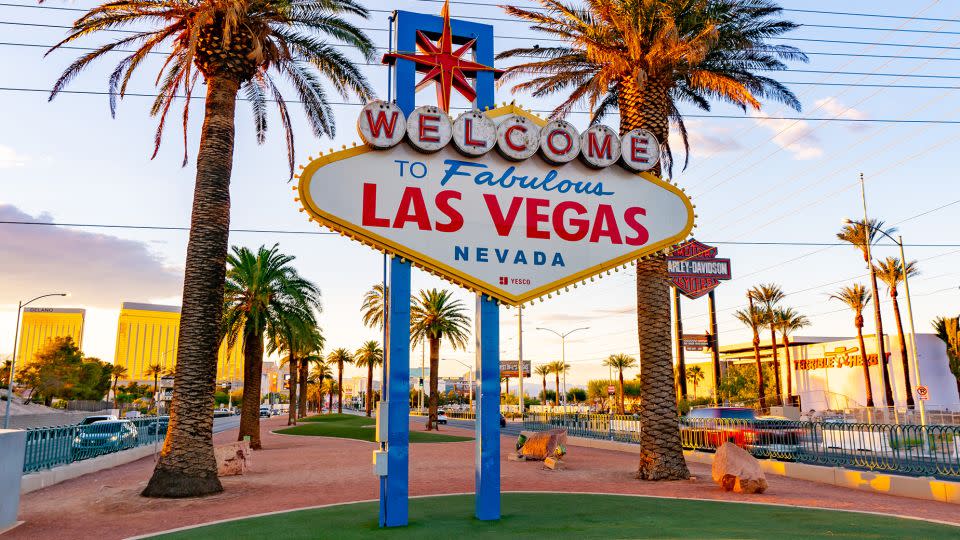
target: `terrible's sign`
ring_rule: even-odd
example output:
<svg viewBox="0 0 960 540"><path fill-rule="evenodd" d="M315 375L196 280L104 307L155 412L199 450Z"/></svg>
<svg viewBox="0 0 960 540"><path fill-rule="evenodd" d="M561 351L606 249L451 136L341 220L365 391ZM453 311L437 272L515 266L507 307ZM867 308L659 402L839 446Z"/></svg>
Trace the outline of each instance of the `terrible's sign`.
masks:
<svg viewBox="0 0 960 540"><path fill-rule="evenodd" d="M362 108L357 128L365 144L323 156L310 162L299 175L299 200L311 217L325 226L378 249L406 259L446 279L509 304L518 305L676 244L688 235L694 223L690 200L675 186L647 173L659 160L659 143L651 133L637 129L620 137L607 126L593 126L582 133L565 121L547 122L513 105L485 111L470 110L453 119L436 106L420 106L407 116L394 104L375 100Z"/></svg>
<svg viewBox="0 0 960 540"><path fill-rule="evenodd" d="M668 273L674 286L688 298L695 299L705 295L718 286L720 281L731 279L730 259L717 258L717 248L702 243L691 239L673 248L667 259Z"/></svg>

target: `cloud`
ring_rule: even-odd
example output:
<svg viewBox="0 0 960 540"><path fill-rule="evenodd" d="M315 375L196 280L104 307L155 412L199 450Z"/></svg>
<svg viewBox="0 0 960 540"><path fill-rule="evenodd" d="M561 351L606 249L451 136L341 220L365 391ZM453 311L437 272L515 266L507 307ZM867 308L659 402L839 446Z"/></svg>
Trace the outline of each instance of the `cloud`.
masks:
<svg viewBox="0 0 960 540"><path fill-rule="evenodd" d="M699 120L685 120L691 152L695 155L712 155L718 153L740 151L743 147L739 140L732 135L732 129L725 127L717 127ZM682 159L683 145L680 135L674 126L670 133L670 143L675 159Z"/></svg>
<svg viewBox="0 0 960 540"><path fill-rule="evenodd" d="M862 120L867 118L865 113L855 108L843 105L840 101L833 97L826 97L815 102L816 107L823 111L828 117L853 120ZM869 127L863 123L844 123L846 128L853 131L862 131Z"/></svg>
<svg viewBox="0 0 960 540"><path fill-rule="evenodd" d="M773 133L772 142L791 153L796 160L807 160L819 158L823 153L819 138L807 122L802 120L780 120L771 118L766 113L755 111L751 113L757 123Z"/></svg>
<svg viewBox="0 0 960 540"><path fill-rule="evenodd" d="M29 157L19 154L11 147L3 145L0 145L0 169L7 169L23 167L29 161Z"/></svg>
<svg viewBox="0 0 960 540"><path fill-rule="evenodd" d="M546 323L557 322L567 322L574 323L615 318L630 315L636 315L636 305L629 305L621 308L608 308L594 309L586 312L572 313L549 313L538 318Z"/></svg>
<svg viewBox="0 0 960 540"><path fill-rule="evenodd" d="M178 297L181 291L182 273L178 270L167 266L142 242L62 227L0 224L0 256L3 278L0 282L0 297L7 299L19 299L49 292L69 292L72 296L62 302L79 307L100 307L117 308L122 301L150 301L156 298ZM0 204L0 221L52 222L52 216L45 214L32 216L10 204Z"/></svg>

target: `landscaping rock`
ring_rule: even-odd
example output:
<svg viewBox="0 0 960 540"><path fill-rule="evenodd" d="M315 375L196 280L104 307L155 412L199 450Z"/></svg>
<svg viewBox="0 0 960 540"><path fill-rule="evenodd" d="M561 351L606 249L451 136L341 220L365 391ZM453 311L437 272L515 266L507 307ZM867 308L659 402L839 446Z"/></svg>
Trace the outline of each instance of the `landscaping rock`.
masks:
<svg viewBox="0 0 960 540"><path fill-rule="evenodd" d="M549 469L554 470L560 470L565 469L565 465L563 461L558 458L554 457L547 457L544 461L544 466Z"/></svg>
<svg viewBox="0 0 960 540"><path fill-rule="evenodd" d="M743 449L730 442L727 442L717 449L712 468L712 478L722 489L739 493L763 493L768 485L758 460Z"/></svg>
<svg viewBox="0 0 960 540"><path fill-rule="evenodd" d="M521 437L525 439L522 446L519 450L519 454L524 456L528 459L539 460L543 460L548 457L562 457L566 451L567 433L566 429L557 429L541 432L533 432L525 431L521 433Z"/></svg>
<svg viewBox="0 0 960 540"><path fill-rule="evenodd" d="M218 471L218 476L225 476L242 475L249 469L251 452L249 440L242 441L215 446L214 448Z"/></svg>

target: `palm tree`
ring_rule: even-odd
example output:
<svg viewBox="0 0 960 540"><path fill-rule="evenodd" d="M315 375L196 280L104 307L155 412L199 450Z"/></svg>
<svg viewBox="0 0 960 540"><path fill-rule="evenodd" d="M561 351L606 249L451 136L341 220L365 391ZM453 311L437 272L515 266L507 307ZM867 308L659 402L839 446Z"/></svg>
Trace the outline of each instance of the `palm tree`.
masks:
<svg viewBox="0 0 960 540"><path fill-rule="evenodd" d="M305 361L312 363L314 367L309 373L308 380L316 389L318 398L317 401L317 414L322 414L322 400L324 393L330 392L330 400L328 409L332 407L332 389L329 384L333 378L333 372L329 364L325 362L322 356L313 356L305 358Z"/></svg>
<svg viewBox="0 0 960 540"><path fill-rule="evenodd" d="M551 363L537 365L534 372L542 377L543 399L544 404L546 404L547 398L546 399L547 384L546 379L547 375L552 373Z"/></svg>
<svg viewBox="0 0 960 540"><path fill-rule="evenodd" d="M938 317L932 322L936 335L945 343L950 369L956 379L958 391L960 391L960 317Z"/></svg>
<svg viewBox="0 0 960 540"><path fill-rule="evenodd" d="M900 259L895 257L888 257L879 261L875 270L877 277L887 285L891 299L898 335L901 362L903 371L907 407L912 409L915 405L909 373L906 340L899 308L897 287L908 277L913 277L919 273L915 261L911 261L906 264L906 273Z"/></svg>
<svg viewBox="0 0 960 540"><path fill-rule="evenodd" d="M327 373L330 369L326 366L325 359L322 353L325 340L320 333L320 340L316 347L308 351L304 351L304 355L300 359L300 381L310 381L310 366L314 366L314 371L321 366ZM304 382L301 392L301 397L299 407L299 417L307 417L307 386ZM318 415L320 408L318 405Z"/></svg>
<svg viewBox="0 0 960 540"><path fill-rule="evenodd" d="M497 58L526 57L537 59L508 68L501 81L530 75L534 78L516 85L513 90L530 90L535 98L562 92L567 96L553 112L552 117L564 117L579 103L587 102L595 122L619 108L621 135L640 128L650 131L659 140L669 175L673 161L668 135L670 120L677 124L686 149L686 130L677 103L684 102L708 111L712 99L759 110L761 97L780 101L800 110L800 102L785 86L766 76L766 72L787 68L781 60L806 60L806 56L795 48L767 41L798 27L792 22L777 19L782 9L768 0L649 0L587 0L584 7L570 7L557 0L540 0L543 9L504 8L514 17L531 21L534 29L556 36L563 43L547 47L537 45L504 51ZM638 478L652 480L689 478L678 430L671 341L670 305L666 261L661 254L637 262L636 282L638 331L644 405L641 411L641 453ZM659 163L649 172L660 175Z"/></svg>
<svg viewBox="0 0 960 540"><path fill-rule="evenodd" d="M360 367L367 367L367 387L365 403L365 410L366 416L370 417L374 399L373 390L373 368L383 363L383 350L378 342L374 340L368 340L361 347L357 349L353 356L354 364Z"/></svg>
<svg viewBox="0 0 960 540"><path fill-rule="evenodd" d="M339 393L340 390L336 380L333 379L331 374L331 377L324 382L324 389L327 394L328 398L328 414L333 414L333 397L334 393Z"/></svg>
<svg viewBox="0 0 960 540"><path fill-rule="evenodd" d="M786 393L788 397L788 401L792 402L793 385L792 382L792 364L790 346L790 335L795 331L810 325L809 319L792 308L777 308L773 314L773 318L778 329L781 333L787 369Z"/></svg>
<svg viewBox="0 0 960 540"><path fill-rule="evenodd" d="M863 368L866 397L866 407L874 407L874 402L870 377L868 357L865 346L862 329L864 324L863 311L871 301L871 293L864 287L858 283L851 286L841 288L836 294L830 296L831 299L839 300L844 303L853 310L855 315L854 322L857 332L858 339Z"/></svg>
<svg viewBox="0 0 960 540"><path fill-rule="evenodd" d="M372 286L364 295L361 310L363 324L370 328L374 328L383 329L384 321L384 286L381 282Z"/></svg>
<svg viewBox="0 0 960 540"><path fill-rule="evenodd" d="M185 266L177 371L166 441L153 475L143 494L158 497L198 496L223 491L217 476L212 439L212 407L222 311L222 301L229 236L229 188L232 169L237 95L241 90L252 105L257 141L265 141L268 95L276 101L287 143L290 174L294 171L293 134L290 111L270 73L271 68L292 83L315 136L334 136L334 115L319 73L324 75L340 95L369 99L374 92L353 61L321 37L329 36L356 49L367 62L374 58L375 47L362 30L343 19L342 15L368 16L368 11L355 0L305 0L294 3L283 0L250 2L155 0L116 0L97 6L75 21L69 35L53 47L51 51L93 33L139 29L82 56L67 68L52 90L51 100L93 61L129 46L136 50L122 58L108 80L112 114L117 97L123 98L132 75L151 53L166 57L156 81L160 86L150 114L159 116L154 152L155 157L170 106L182 97L185 142L192 93L198 80L207 88L199 147L190 234Z"/></svg>
<svg viewBox="0 0 960 540"><path fill-rule="evenodd" d="M320 291L314 284L302 277L291 265L295 257L280 253L276 244L269 249L262 246L255 252L245 247L234 247L227 259L227 272L223 302L223 332L231 348L242 335L244 354L244 381L238 441L247 436L251 437L251 448L261 448L259 421L260 386L264 351L264 337L272 336L271 343L286 340L293 383L296 345L292 345L305 329L316 326L316 314L320 309ZM291 391L291 407L296 397Z"/></svg>
<svg viewBox="0 0 960 540"><path fill-rule="evenodd" d="M761 410L766 408L765 392L759 344L760 344L759 329L767 322L767 316L763 309L752 304L752 301L747 309L742 309L734 312L734 317L739 321L751 329L753 336L753 344L757 378L758 405Z"/></svg>
<svg viewBox="0 0 960 540"><path fill-rule="evenodd" d="M700 366L691 366L686 369L686 377L692 384L694 392L694 396L697 396L696 390L697 384L705 379L705 374Z"/></svg>
<svg viewBox="0 0 960 540"><path fill-rule="evenodd" d="M113 378L113 383L112 387L114 399L114 408L117 408L117 389L118 383L120 379L124 379L128 376L128 371L126 367L121 365L114 364L111 369L111 374Z"/></svg>
<svg viewBox="0 0 960 540"><path fill-rule="evenodd" d="M283 351L287 352L287 357L282 360L280 366L287 365L290 373L289 389L288 425L296 425L298 418L306 416L306 409L308 368L307 359L322 349L324 344L324 338L320 330L312 320L304 320L297 318L282 321L280 325L268 327L268 343L267 352L271 354Z"/></svg>
<svg viewBox="0 0 960 540"><path fill-rule="evenodd" d="M636 366L636 359L628 355L621 353L613 354L603 361L602 365L617 370L619 379L619 414L625 414L624 397L624 377L623 373L625 369L630 369Z"/></svg>
<svg viewBox="0 0 960 540"><path fill-rule="evenodd" d="M164 373L164 369L161 363L154 363L149 365L144 371L144 375L149 378L153 378L154 383L153 387L154 397L156 400L156 394L158 391L158 379L160 375Z"/></svg>
<svg viewBox="0 0 960 540"><path fill-rule="evenodd" d="M353 357L349 350L343 348L339 348L334 350L328 355L327 360L331 364L335 363L337 366L337 381L336 390L338 398L338 414L342 414L342 383L344 364L348 364L353 363Z"/></svg>
<svg viewBox="0 0 960 540"><path fill-rule="evenodd" d="M570 365L565 363L562 361L555 361L550 364L551 368L551 372L555 375L556 390L555 401L555 406L559 406L561 393L560 384L560 377L570 369Z"/></svg>
<svg viewBox="0 0 960 540"><path fill-rule="evenodd" d="M443 338L455 349L465 350L470 332L470 319L462 302L453 298L451 291L445 289L439 290L434 288L420 291L418 296L412 300L411 311L411 338L413 347L425 341L429 344L430 367L429 409L426 430L437 429L437 413L439 401L438 388L439 353Z"/></svg>
<svg viewBox="0 0 960 540"><path fill-rule="evenodd" d="M846 224L837 235L838 240L849 243L860 251L869 268L877 338L878 356L881 367L881 378L883 383L885 403L889 406L894 406L893 394L890 382L890 372L886 353L881 311L879 304L879 293L876 268L870 258L870 246L883 236L877 231L883 230L890 236L897 230L893 227L884 229L885 223L881 220L871 219L866 223L853 221Z"/></svg>
<svg viewBox="0 0 960 540"><path fill-rule="evenodd" d="M766 322L769 326L771 337L771 346L776 389L776 400L781 403L783 394L781 382L780 367L777 354L776 321L774 317L776 307L785 296L780 286L773 283L756 285L747 292L750 299L760 303L764 308L764 312L767 316Z"/></svg>

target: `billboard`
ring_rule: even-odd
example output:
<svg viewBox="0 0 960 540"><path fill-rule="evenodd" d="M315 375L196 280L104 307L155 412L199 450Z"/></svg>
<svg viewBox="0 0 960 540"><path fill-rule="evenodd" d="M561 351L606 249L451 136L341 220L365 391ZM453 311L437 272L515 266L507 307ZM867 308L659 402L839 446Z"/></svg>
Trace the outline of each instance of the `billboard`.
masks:
<svg viewBox="0 0 960 540"><path fill-rule="evenodd" d="M514 378L518 377L518 360L500 360L499 365L500 377L509 377ZM523 377L531 377L531 362L527 360L523 360Z"/></svg>
<svg viewBox="0 0 960 540"><path fill-rule="evenodd" d="M60 308L28 307L23 309L17 349L17 365L18 371L27 366L34 360L35 356L45 345L48 340L57 337L71 337L76 345L82 349L83 330L85 319L85 310L77 308Z"/></svg>
<svg viewBox="0 0 960 540"><path fill-rule="evenodd" d="M299 174L298 201L314 221L372 247L409 260L424 269L471 290L516 306L681 242L693 227L692 203L677 187L645 172L657 163L659 146L654 136L640 129L619 137L608 127L595 125L581 134L568 122L547 122L513 105L485 111L467 111L454 120L437 107L422 106L405 117L394 103L372 102L361 111L357 126L365 143L312 160Z"/></svg>

